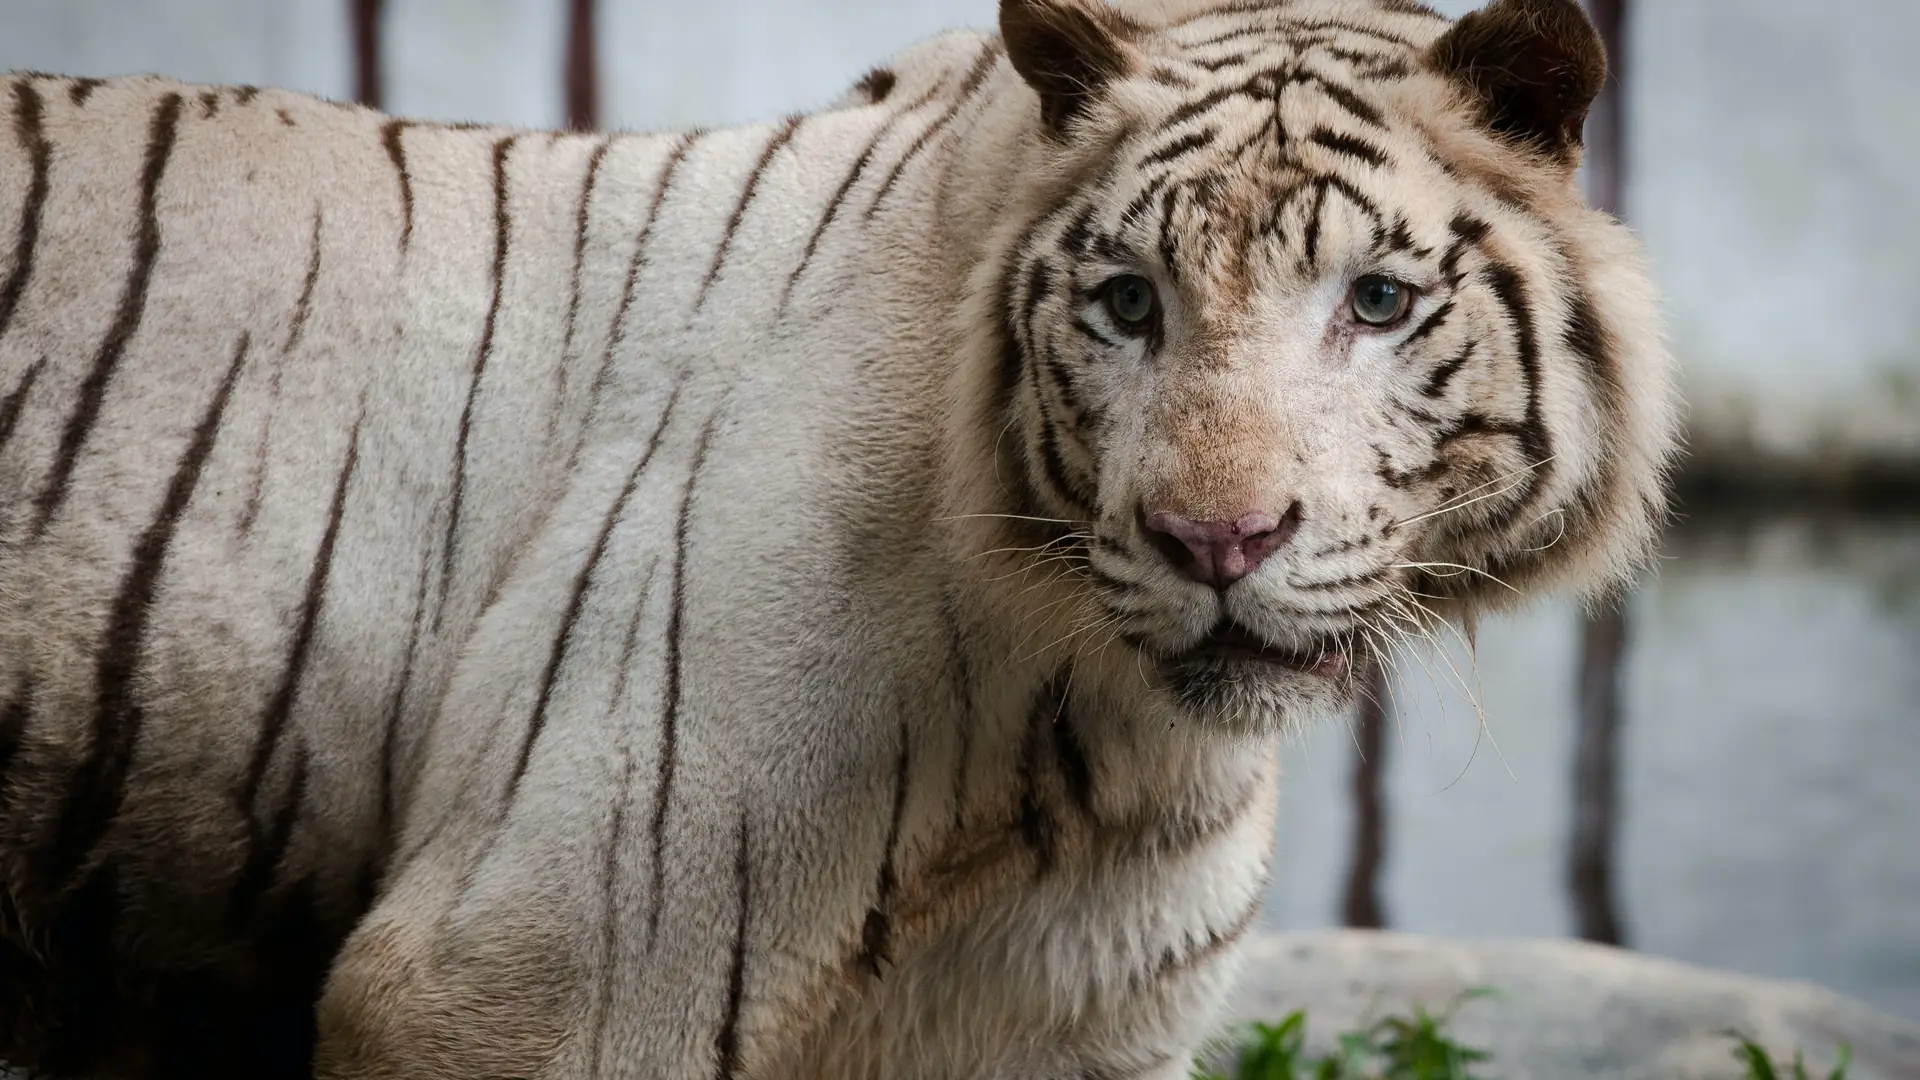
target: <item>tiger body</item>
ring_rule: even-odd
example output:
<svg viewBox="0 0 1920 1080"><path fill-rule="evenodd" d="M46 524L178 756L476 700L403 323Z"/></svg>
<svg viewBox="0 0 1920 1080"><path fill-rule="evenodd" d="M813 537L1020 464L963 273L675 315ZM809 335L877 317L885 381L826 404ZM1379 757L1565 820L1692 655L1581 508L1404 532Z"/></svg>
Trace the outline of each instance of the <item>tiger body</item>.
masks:
<svg viewBox="0 0 1920 1080"><path fill-rule="evenodd" d="M1138 5L1124 17L1065 0L1034 0L996 37L952 34L904 54L831 109L767 126L667 135L560 135L415 123L276 91L14 76L0 181L0 555L0 1057L52 1075L1178 1078L1218 1012L1265 884L1281 733L1344 702L1379 624L1352 618L1419 584L1449 616L1500 602L1475 576L1425 576L1422 565L1589 585L1613 581L1646 547L1671 434L1663 356L1630 242L1548 179L1489 195L1477 173L1502 151L1457 106L1404 105L1445 80L1419 68L1448 25L1408 4ZM1246 355L1315 356L1296 312L1249 299L1301 294L1381 211L1343 157L1201 160L1273 117L1319 131L1333 118L1442 145L1420 175L1434 204L1392 213L1401 257L1484 283L1494 314L1421 329L1449 352L1405 376L1435 392L1410 419L1372 403L1349 424L1339 377L1247 373ZM1281 458L1322 467L1333 488L1299 488L1287 576L1352 580L1268 623L1265 574L1221 592L1184 578L1148 543L1135 503L1173 497L1192 516L1303 482ZM1207 355L1189 386L1130 385L1073 349L1119 350L1123 334L1074 312L1071 260L1158 254L1194 319L1158 331ZM1273 678L1161 663L1222 619L1248 623L1319 660ZM1059 20L1126 41L1127 70L1099 101L1064 96L1043 77ZM1335 419L1297 441L1257 403L1273 392ZM1416 527L1519 469L1529 491ZM1590 336L1612 367L1598 377L1559 356ZM1425 107L1461 131L1434 135L1394 110ZM1282 183L1250 199L1211 174Z"/></svg>

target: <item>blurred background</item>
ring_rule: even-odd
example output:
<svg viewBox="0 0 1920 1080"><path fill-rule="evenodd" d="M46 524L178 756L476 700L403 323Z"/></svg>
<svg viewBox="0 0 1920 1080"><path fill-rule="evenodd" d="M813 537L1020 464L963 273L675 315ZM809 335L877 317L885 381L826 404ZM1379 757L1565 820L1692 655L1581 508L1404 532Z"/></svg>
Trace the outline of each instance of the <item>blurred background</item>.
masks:
<svg viewBox="0 0 1920 1080"><path fill-rule="evenodd" d="M1589 0L1616 56L1616 78L1590 125L1589 191L1641 232L1666 293L1691 416L1681 511L1655 573L1616 610L1591 614L1554 602L1479 628L1476 642L1404 656L1379 708L1290 744L1267 926L1280 930L1351 924L1466 937L1577 936L1736 971L1809 980L1920 1021L1920 63L1920 4L1898 0ZM944 28L993 24L991 0L0 0L0 65L87 76L156 71L193 80L281 85L427 118L540 126L659 128L759 120L823 104L890 51ZM1440 0L1449 15L1478 5Z"/></svg>

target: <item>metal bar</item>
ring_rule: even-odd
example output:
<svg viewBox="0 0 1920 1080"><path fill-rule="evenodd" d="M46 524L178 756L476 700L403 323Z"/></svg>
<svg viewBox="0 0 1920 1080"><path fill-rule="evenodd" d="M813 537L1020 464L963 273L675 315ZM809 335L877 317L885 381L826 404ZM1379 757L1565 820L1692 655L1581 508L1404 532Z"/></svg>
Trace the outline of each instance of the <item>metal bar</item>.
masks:
<svg viewBox="0 0 1920 1080"><path fill-rule="evenodd" d="M1342 907L1344 924L1352 928L1381 929L1388 925L1379 882L1386 851L1387 828L1383 780L1385 771L1387 742L1386 679L1382 665L1374 664L1366 677L1367 687L1358 704L1356 719L1357 752L1351 787L1354 809L1353 852Z"/></svg>
<svg viewBox="0 0 1920 1080"><path fill-rule="evenodd" d="M358 102L376 109L384 107L382 75L382 18L383 0L348 0L354 64L354 96Z"/></svg>
<svg viewBox="0 0 1920 1080"><path fill-rule="evenodd" d="M577 131L589 131L598 128L599 114L595 12L595 0L571 0L565 62L565 92L568 128Z"/></svg>
<svg viewBox="0 0 1920 1080"><path fill-rule="evenodd" d="M1618 749L1624 718L1621 698L1622 670L1629 634L1623 597L1603 611L1582 617L1577 697L1577 728L1572 787L1573 808L1567 877L1578 935L1585 940L1620 946L1628 939L1615 894L1614 860L1617 846L1618 790ZM1586 176L1590 201L1597 207L1620 216L1625 196L1626 150L1625 85L1629 71L1626 38L1628 0L1587 0L1587 5L1609 53L1610 78L1588 121L1586 132Z"/></svg>

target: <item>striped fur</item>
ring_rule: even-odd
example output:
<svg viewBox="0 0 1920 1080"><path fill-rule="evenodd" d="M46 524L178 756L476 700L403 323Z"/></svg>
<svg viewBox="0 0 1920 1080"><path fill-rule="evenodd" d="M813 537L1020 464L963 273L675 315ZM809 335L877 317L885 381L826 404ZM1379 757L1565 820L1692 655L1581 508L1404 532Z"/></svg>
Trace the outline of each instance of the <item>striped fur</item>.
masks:
<svg viewBox="0 0 1920 1080"><path fill-rule="evenodd" d="M1006 39L955 33L902 54L830 108L760 127L664 135L555 135L409 122L272 90L11 75L0 86L0 1057L53 1076L1175 1079L1218 1011L1265 882L1279 733L1349 698L1352 672L1399 632L1504 603L1502 586L1610 588L1638 565L1662 510L1674 420L1652 300L1629 237L1578 202L1560 98L1503 99L1469 48L1510 48L1513 34L1456 35L1418 4L1367 0L1005 0ZM1149 498L1216 514L1248 500L1293 501L1299 532L1261 571L1221 595L1179 576L1140 528ZM1179 656L1224 622L1338 664L1195 669ZM1369 336L1340 321L1351 280L1386 270L1423 287L1406 326ZM1117 272L1149 276L1166 312L1151 334L1128 336L1104 314L1098 283ZM1494 14L1554 27L1573 0L1501 0Z"/></svg>

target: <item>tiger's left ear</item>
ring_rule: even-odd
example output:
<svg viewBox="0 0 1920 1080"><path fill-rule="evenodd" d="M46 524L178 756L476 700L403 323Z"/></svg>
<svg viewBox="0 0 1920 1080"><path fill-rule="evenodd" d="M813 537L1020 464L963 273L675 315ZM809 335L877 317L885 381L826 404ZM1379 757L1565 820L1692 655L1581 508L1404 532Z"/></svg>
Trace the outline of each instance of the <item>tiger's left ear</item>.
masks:
<svg viewBox="0 0 1920 1080"><path fill-rule="evenodd" d="M1578 0L1497 0L1459 19L1428 51L1428 66L1460 86L1477 106L1483 123L1496 135L1569 167L1577 163L1583 144L1582 132L1587 112L1603 86L1608 64L1605 45Z"/></svg>
<svg viewBox="0 0 1920 1080"><path fill-rule="evenodd" d="M1012 66L1040 96L1042 120L1054 134L1063 134L1071 121L1086 111L1107 84L1134 71L1138 58L1130 42L1140 27L1101 0L1000 0L1000 26Z"/></svg>

